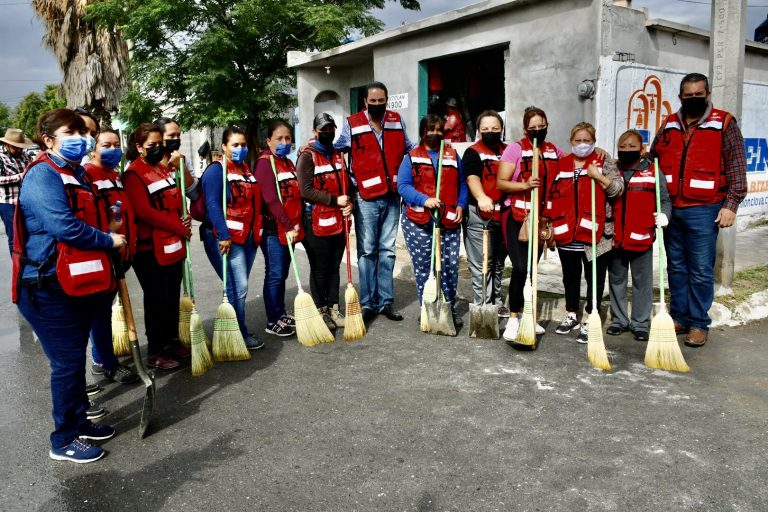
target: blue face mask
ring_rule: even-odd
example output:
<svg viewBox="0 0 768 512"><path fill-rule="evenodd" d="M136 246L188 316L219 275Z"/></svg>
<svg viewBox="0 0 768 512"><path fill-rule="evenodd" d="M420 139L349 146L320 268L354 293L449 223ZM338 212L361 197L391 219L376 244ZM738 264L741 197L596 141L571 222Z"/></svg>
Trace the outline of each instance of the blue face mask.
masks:
<svg viewBox="0 0 768 512"><path fill-rule="evenodd" d="M88 154L95 150L96 144L96 139L89 133L86 137L86 154Z"/></svg>
<svg viewBox="0 0 768 512"><path fill-rule="evenodd" d="M85 155L87 143L85 138L79 135L68 135L59 137L61 147L57 150L61 157L71 162L79 163Z"/></svg>
<svg viewBox="0 0 768 512"><path fill-rule="evenodd" d="M288 144L278 144L276 148L275 153L276 155L281 157L285 157L290 154L292 146L290 143L286 143Z"/></svg>
<svg viewBox="0 0 768 512"><path fill-rule="evenodd" d="M231 158L233 162L238 164L243 163L247 159L248 155L248 146L240 146L232 149L232 154Z"/></svg>
<svg viewBox="0 0 768 512"><path fill-rule="evenodd" d="M115 169L119 165L122 158L123 151L119 148L110 148L108 149L104 149L99 153L101 162L104 166Z"/></svg>

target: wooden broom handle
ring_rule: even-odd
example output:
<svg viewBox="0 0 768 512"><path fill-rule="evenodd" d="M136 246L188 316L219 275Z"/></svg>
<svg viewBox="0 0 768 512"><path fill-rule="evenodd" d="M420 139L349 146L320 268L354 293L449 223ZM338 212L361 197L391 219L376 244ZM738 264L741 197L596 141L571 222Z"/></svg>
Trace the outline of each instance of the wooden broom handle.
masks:
<svg viewBox="0 0 768 512"><path fill-rule="evenodd" d="M442 263L441 262L441 229L437 226L434 231L435 241L435 272L441 272Z"/></svg>

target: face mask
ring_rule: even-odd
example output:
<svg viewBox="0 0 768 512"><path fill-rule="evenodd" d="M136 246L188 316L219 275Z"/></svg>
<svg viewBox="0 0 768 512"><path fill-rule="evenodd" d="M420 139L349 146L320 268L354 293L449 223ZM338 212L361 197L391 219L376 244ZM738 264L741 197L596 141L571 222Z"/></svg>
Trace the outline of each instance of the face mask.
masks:
<svg viewBox="0 0 768 512"><path fill-rule="evenodd" d="M501 132L481 132L481 138L484 144L489 148L493 148L498 146L501 142Z"/></svg>
<svg viewBox="0 0 768 512"><path fill-rule="evenodd" d="M165 152L169 154L173 153L175 151L179 151L181 143L180 139L168 139L164 141Z"/></svg>
<svg viewBox="0 0 768 512"><path fill-rule="evenodd" d="M291 151L292 146L289 142L285 144L278 144L275 150L275 154L280 157L285 157L289 155Z"/></svg>
<svg viewBox="0 0 768 512"><path fill-rule="evenodd" d="M641 153L639 150L633 150L631 151L618 151L618 159L620 163L624 168L628 168L640 159Z"/></svg>
<svg viewBox="0 0 768 512"><path fill-rule="evenodd" d="M154 146L146 149L146 154L144 157L145 161L152 166L156 165L162 161L165 151L163 146Z"/></svg>
<svg viewBox="0 0 768 512"><path fill-rule="evenodd" d="M331 147L333 143L333 139L335 138L335 132L318 132L317 141L322 145L327 147Z"/></svg>
<svg viewBox="0 0 768 512"><path fill-rule="evenodd" d="M110 168L116 168L119 164L122 158L122 150L119 148L111 148L109 149L105 149L100 152L100 160L103 165Z"/></svg>
<svg viewBox="0 0 768 512"><path fill-rule="evenodd" d="M423 138L423 142L430 148L435 149L439 149L440 142L443 138L443 136L439 134L426 134Z"/></svg>
<svg viewBox="0 0 768 512"><path fill-rule="evenodd" d="M68 136L63 136L59 138L61 146L58 152L63 158L71 162L79 163L86 154L86 147L87 143L85 138L79 135L70 135Z"/></svg>
<svg viewBox="0 0 768 512"><path fill-rule="evenodd" d="M371 118L376 119L381 119L386 111L386 104L367 104L367 110Z"/></svg>
<svg viewBox="0 0 768 512"><path fill-rule="evenodd" d="M527 134L532 143L535 138L537 142L537 145L541 145L545 141L547 134L547 128L536 130L527 130Z"/></svg>
<svg viewBox="0 0 768 512"><path fill-rule="evenodd" d="M86 154L88 154L95 150L96 144L96 139L89 133L86 137Z"/></svg>
<svg viewBox="0 0 768 512"><path fill-rule="evenodd" d="M594 148L594 144L590 144L582 143L572 147L573 154L580 158L584 158L588 156L593 152Z"/></svg>
<svg viewBox="0 0 768 512"><path fill-rule="evenodd" d="M686 115L691 117L700 118L704 113L708 105L706 97L690 97L682 100L682 107L683 111Z"/></svg>
<svg viewBox="0 0 768 512"><path fill-rule="evenodd" d="M233 148L231 157L232 161L238 164L243 163L247 159L248 153L248 146L238 146L240 147Z"/></svg>

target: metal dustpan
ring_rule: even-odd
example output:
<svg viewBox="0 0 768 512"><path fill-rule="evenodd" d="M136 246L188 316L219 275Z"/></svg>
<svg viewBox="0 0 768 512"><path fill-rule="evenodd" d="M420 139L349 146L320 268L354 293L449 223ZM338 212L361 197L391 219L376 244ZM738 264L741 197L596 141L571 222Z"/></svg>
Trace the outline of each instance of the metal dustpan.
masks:
<svg viewBox="0 0 768 512"><path fill-rule="evenodd" d="M493 217L484 222L483 231L483 264L482 268L483 278L482 303L481 305L470 304L470 337L489 339L499 339L500 335L497 306L490 304L486 304L487 296L488 274L488 259L489 233L488 226Z"/></svg>
<svg viewBox="0 0 768 512"><path fill-rule="evenodd" d="M426 308L428 324L428 333L433 334L449 336L456 336L457 333L453 319L451 304L445 301L445 298L442 292L441 231L440 227L434 230L435 244L435 271L437 283L439 288L436 301L426 303Z"/></svg>

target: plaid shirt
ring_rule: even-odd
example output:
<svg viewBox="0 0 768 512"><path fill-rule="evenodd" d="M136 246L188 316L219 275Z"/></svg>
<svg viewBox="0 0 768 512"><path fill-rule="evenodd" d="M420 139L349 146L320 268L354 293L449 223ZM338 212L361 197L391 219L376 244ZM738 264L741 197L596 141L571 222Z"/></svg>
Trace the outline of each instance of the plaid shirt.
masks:
<svg viewBox="0 0 768 512"><path fill-rule="evenodd" d="M0 203L11 204L16 204L19 193L19 187L23 173L27 166L32 160L30 156L23 151L18 157L10 155L3 145L0 149Z"/></svg>

